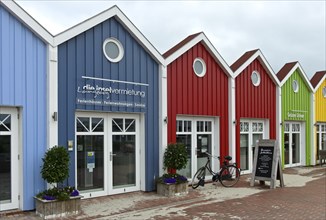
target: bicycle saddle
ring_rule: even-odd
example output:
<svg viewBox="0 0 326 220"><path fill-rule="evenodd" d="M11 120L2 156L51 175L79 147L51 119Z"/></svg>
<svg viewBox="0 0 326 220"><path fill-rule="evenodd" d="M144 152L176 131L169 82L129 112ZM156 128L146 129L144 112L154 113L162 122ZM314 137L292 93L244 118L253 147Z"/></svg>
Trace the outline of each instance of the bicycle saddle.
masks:
<svg viewBox="0 0 326 220"><path fill-rule="evenodd" d="M230 156L225 156L224 159L228 161L232 160L232 157Z"/></svg>

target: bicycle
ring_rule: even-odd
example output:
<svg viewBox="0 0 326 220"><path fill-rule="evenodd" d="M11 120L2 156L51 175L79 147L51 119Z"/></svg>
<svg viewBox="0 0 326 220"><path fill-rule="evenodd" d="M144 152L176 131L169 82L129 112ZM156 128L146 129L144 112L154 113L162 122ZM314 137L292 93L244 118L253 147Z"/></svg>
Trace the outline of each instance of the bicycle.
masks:
<svg viewBox="0 0 326 220"><path fill-rule="evenodd" d="M208 152L204 152L207 154L207 161L205 165L197 170L192 180L192 188L195 189L200 185L200 186L204 186L205 182L206 170L206 168L213 177L212 178L213 182L221 181L219 182L225 187L231 187L233 186L239 181L240 177L240 169L238 168L237 167L235 163L231 164L228 162L232 160L232 156L225 156L224 159L223 163L219 171L215 173L212 169L211 167L210 160L211 162L211 157L216 158L220 161L220 156L214 156L208 153Z"/></svg>

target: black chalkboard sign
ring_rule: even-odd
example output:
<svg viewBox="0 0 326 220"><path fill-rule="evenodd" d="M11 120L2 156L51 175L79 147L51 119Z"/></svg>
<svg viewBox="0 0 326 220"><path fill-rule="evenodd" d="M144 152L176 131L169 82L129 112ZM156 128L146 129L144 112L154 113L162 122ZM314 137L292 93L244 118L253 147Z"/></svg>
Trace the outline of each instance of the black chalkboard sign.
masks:
<svg viewBox="0 0 326 220"><path fill-rule="evenodd" d="M265 177L267 178L271 178L273 161L274 149L274 147L260 146L258 147L257 162L256 171L255 176Z"/></svg>
<svg viewBox="0 0 326 220"><path fill-rule="evenodd" d="M276 179L280 179L280 186L283 187L284 185L283 176L281 168L281 164L280 157L279 148L276 140L263 139L258 141L255 147L254 162L252 176L250 184L252 186L254 186L254 181L259 179L262 184L265 181L270 181L270 188L275 188Z"/></svg>

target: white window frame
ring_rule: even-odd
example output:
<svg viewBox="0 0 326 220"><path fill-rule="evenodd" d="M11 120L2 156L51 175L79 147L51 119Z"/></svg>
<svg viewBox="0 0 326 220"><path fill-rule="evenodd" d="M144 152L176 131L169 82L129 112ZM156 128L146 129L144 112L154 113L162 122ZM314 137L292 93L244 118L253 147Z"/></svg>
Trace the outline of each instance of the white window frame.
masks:
<svg viewBox="0 0 326 220"><path fill-rule="evenodd" d="M104 40L103 45L103 53L108 60L114 63L116 63L120 61L121 61L124 56L124 49L122 43L117 39L113 37L111 37ZM119 55L115 58L111 58L106 52L106 48L105 47L107 43L113 43L117 46L119 51Z"/></svg>
<svg viewBox="0 0 326 220"><path fill-rule="evenodd" d="M19 185L22 181L19 177L21 173L20 167L20 162L18 159L18 155L20 151L20 134L18 114L19 113L17 108L14 108L0 107L0 114L7 114L11 115L11 126L10 131L0 131L0 135L10 135L11 137L11 202L6 203L2 202L0 202L0 211L2 211L19 208L19 203L18 196L20 191L20 187Z"/></svg>
<svg viewBox="0 0 326 220"><path fill-rule="evenodd" d="M111 195L136 191L143 190L145 189L145 173L140 170L145 170L145 163L141 162L145 160L145 155L140 153L145 151L145 141L143 136L144 122L143 116L139 114L115 113L84 112L76 112L75 117L75 142L77 146L77 135L104 135L104 147L103 152L105 156L103 165L104 173L104 185L103 190L94 190L86 191L80 194L86 198L90 198L108 195ZM110 156L109 154L112 149L112 135L116 134L120 135L124 133L136 135L136 177L136 185L132 187L113 189L113 183L109 173L112 172L112 163L110 160ZM87 132L77 132L77 117L100 118L104 118L104 132L95 132L91 131ZM112 132L112 118L122 118L135 119L136 127L136 132ZM75 174L77 170L77 160L75 160ZM77 187L77 173L75 176L75 184ZM77 148L75 151L75 158L77 158ZM143 181L143 185L139 184Z"/></svg>
<svg viewBox="0 0 326 220"><path fill-rule="evenodd" d="M284 167L294 167L302 165L304 165L302 161L305 156L305 132L305 125L303 122L295 121L285 121L284 124L285 128L286 127L288 123L289 127L289 130L287 131L284 127L284 135L287 134L289 134L289 146L290 144L292 145L293 140L292 139L292 134L298 134L300 135L299 140L299 151L300 153L299 158L299 162L297 163L293 163L292 159L292 155L293 151L292 146L291 146L291 150L289 153L289 164L285 164L285 161L284 163ZM294 131L293 129L293 125L299 125L299 130L295 129ZM284 136L282 141L283 143L282 151L283 150L284 152Z"/></svg>
<svg viewBox="0 0 326 220"><path fill-rule="evenodd" d="M249 160L249 169L247 170L241 170L242 174L247 174L252 173L253 165L253 155L255 144L254 142L253 144L253 135L256 134L262 134L262 138L264 139L269 138L269 122L268 124L267 120L257 119L246 119L242 118L244 119L240 119L240 127L241 127L241 123L248 123L248 127L249 126L247 131L241 131L241 128L240 130L240 137L242 133L243 134L247 134L248 136L248 140L249 156L248 160ZM253 131L253 123L262 123L263 127L263 130L261 131ZM251 164L250 162L251 160L252 162Z"/></svg>
<svg viewBox="0 0 326 220"><path fill-rule="evenodd" d="M191 179L193 176L200 167L197 167L197 159L196 155L197 147L197 135L200 134L211 134L211 138L212 144L211 148L212 150L212 155L219 156L220 156L220 148L219 144L220 142L219 133L220 135L219 128L219 118L217 117L210 117L190 116L177 116L176 120L176 124L178 120L187 121L191 121L191 132L178 132L176 129L176 135L191 135L192 150L191 161ZM211 123L211 131L203 131L197 132L197 122L200 121L210 121ZM216 158L212 158L211 163L212 161L212 167L213 171L217 171L219 168L219 162Z"/></svg>
<svg viewBox="0 0 326 220"><path fill-rule="evenodd" d="M251 75L251 81L254 86L257 87L260 85L261 80L260 73L256 70L254 70ZM256 75L257 77L257 82L254 82L253 75Z"/></svg>
<svg viewBox="0 0 326 220"><path fill-rule="evenodd" d="M196 75L196 76L200 77L204 77L206 73L206 65L205 61L201 58L198 57L194 59L193 64L193 70ZM195 66L197 62L200 62L203 68L202 72L200 73L196 72L196 70Z"/></svg>

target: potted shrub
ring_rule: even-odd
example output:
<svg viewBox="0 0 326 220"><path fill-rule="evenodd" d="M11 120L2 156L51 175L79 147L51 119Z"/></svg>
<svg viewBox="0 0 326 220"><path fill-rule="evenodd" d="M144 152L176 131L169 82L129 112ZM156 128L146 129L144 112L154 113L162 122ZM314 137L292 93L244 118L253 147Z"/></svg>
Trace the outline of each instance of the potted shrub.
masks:
<svg viewBox="0 0 326 220"><path fill-rule="evenodd" d="M80 196L78 191L73 187L69 186L63 187L63 181L69 177L69 161L70 159L69 154L66 148L62 146L55 146L46 152L44 158L42 158L43 164L41 171L42 178L52 186L48 189L43 191L37 194L35 198L36 204L36 213L45 219L61 217L66 216L72 214L77 214L80 209Z"/></svg>
<svg viewBox="0 0 326 220"><path fill-rule="evenodd" d="M188 158L186 146L182 143L172 143L168 145L165 151L163 161L163 168L168 170L168 173L175 174L177 169L178 170L185 168L187 163Z"/></svg>
<svg viewBox="0 0 326 220"><path fill-rule="evenodd" d="M162 195L170 197L171 196L182 195L188 193L188 182L187 178L183 176L176 173L176 171L186 167L187 161L188 160L187 155L187 150L184 144L180 143L173 143L168 145L165 151L163 161L163 168L169 172L164 174L158 178L157 183L157 192Z"/></svg>

